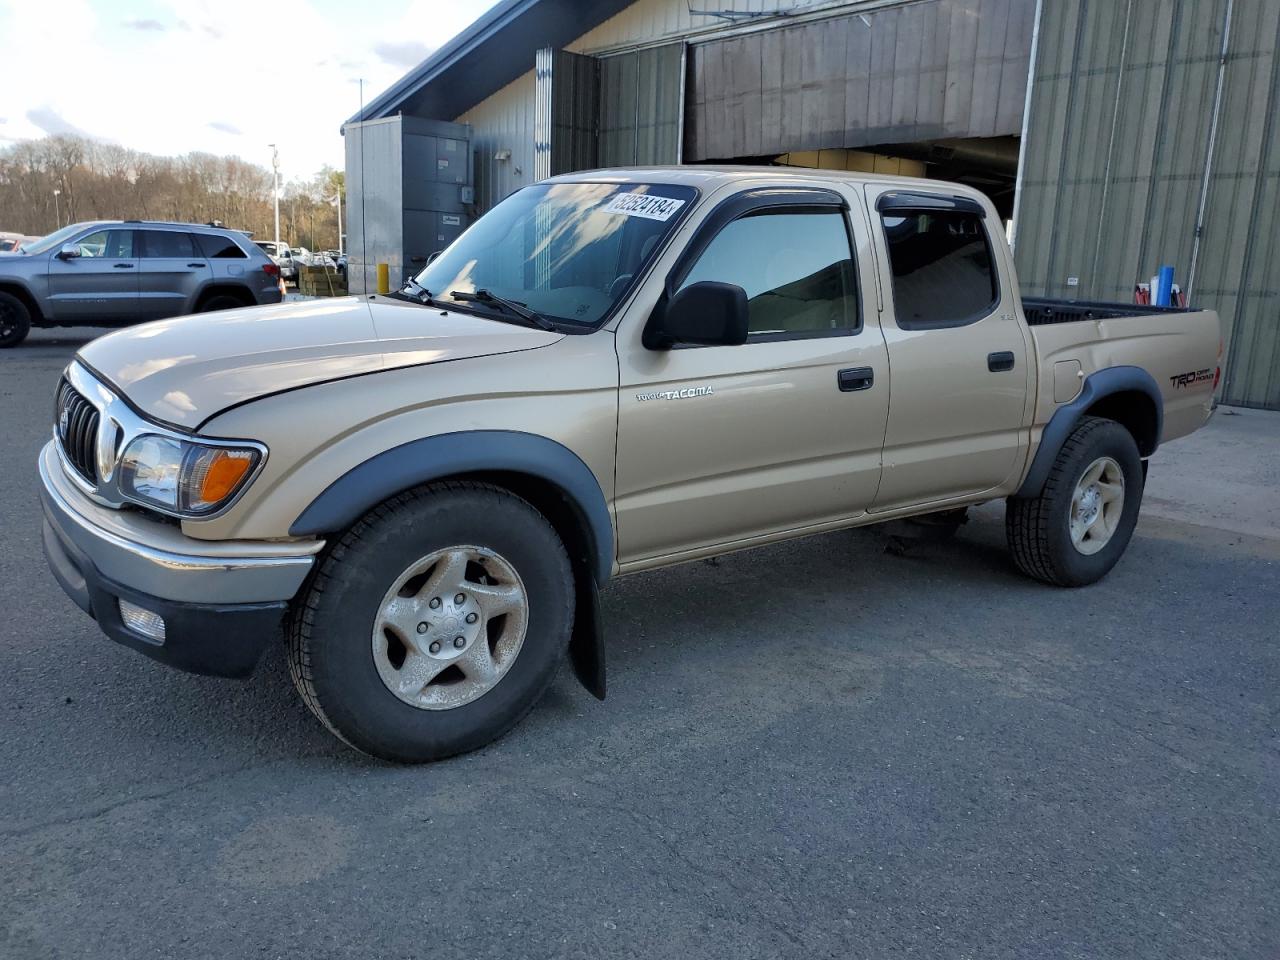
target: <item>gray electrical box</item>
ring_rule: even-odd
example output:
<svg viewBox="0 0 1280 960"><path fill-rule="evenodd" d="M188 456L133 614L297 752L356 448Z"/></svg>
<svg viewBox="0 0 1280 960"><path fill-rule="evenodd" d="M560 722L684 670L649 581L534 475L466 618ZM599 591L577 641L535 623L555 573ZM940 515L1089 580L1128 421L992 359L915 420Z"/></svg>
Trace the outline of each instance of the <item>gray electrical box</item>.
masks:
<svg viewBox="0 0 1280 960"><path fill-rule="evenodd" d="M388 263L391 289L397 289L406 278L421 271L431 254L449 245L470 223L474 193L472 184L471 129L468 125L400 116L349 124L344 127L346 167L346 212L349 290L353 293L377 292L377 263Z"/></svg>

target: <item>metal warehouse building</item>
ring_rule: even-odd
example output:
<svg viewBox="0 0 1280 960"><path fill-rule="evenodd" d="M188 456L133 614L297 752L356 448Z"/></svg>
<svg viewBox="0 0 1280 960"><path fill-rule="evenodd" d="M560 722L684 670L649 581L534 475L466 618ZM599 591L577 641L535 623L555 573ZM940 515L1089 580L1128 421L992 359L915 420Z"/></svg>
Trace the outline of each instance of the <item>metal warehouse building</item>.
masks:
<svg viewBox="0 0 1280 960"><path fill-rule="evenodd" d="M346 122L348 218L356 290L376 259L390 262L393 278L411 272L472 219L518 187L570 170L634 164L736 162L882 171L960 180L986 191L1009 222L1025 295L1130 301L1138 284L1169 263L1190 303L1218 309L1229 346L1221 398L1236 405L1280 408L1280 0L600 0L504 0Z"/></svg>

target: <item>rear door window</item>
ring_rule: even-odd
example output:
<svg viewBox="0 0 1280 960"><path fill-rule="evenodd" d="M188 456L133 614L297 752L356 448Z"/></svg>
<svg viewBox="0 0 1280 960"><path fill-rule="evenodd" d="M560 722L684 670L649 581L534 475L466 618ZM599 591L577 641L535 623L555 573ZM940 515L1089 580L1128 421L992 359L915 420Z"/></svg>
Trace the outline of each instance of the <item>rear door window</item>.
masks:
<svg viewBox="0 0 1280 960"><path fill-rule="evenodd" d="M197 234L196 238L204 256L209 259L246 259L247 256L234 240L224 236L205 234Z"/></svg>
<svg viewBox="0 0 1280 960"><path fill-rule="evenodd" d="M982 216L966 211L925 211L893 210L883 212L882 221L893 277L894 308L898 326L903 329L924 329L960 326L979 320L993 312L998 300L999 288L993 256Z"/></svg>
<svg viewBox="0 0 1280 960"><path fill-rule="evenodd" d="M190 235L183 232L148 230L141 231L142 243L140 255L144 258L190 259L198 255L193 247Z"/></svg>

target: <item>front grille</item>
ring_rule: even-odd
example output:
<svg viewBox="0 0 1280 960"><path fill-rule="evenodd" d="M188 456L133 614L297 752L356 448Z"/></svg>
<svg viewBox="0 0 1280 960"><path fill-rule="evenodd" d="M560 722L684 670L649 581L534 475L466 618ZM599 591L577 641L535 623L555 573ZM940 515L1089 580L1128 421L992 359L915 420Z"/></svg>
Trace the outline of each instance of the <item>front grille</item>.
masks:
<svg viewBox="0 0 1280 960"><path fill-rule="evenodd" d="M96 485L98 480L96 467L98 435L100 416L99 411L64 379L60 383L56 397L55 412L55 431L63 452L74 469L88 482Z"/></svg>

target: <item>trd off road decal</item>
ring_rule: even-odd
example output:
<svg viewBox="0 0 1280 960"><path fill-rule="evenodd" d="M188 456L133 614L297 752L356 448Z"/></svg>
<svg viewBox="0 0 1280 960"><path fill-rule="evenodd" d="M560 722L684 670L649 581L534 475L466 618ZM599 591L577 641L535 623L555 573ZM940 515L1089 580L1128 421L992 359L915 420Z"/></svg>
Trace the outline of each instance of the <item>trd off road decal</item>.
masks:
<svg viewBox="0 0 1280 960"><path fill-rule="evenodd" d="M672 390L656 391L636 394L636 400L642 402L656 400L672 400L711 396L715 395L711 385L705 386L689 387Z"/></svg>
<svg viewBox="0 0 1280 960"><path fill-rule="evenodd" d="M1212 368L1206 368L1201 370L1183 373L1171 376L1170 379L1172 386L1176 389L1183 388L1193 384L1210 381L1214 380L1214 372Z"/></svg>

